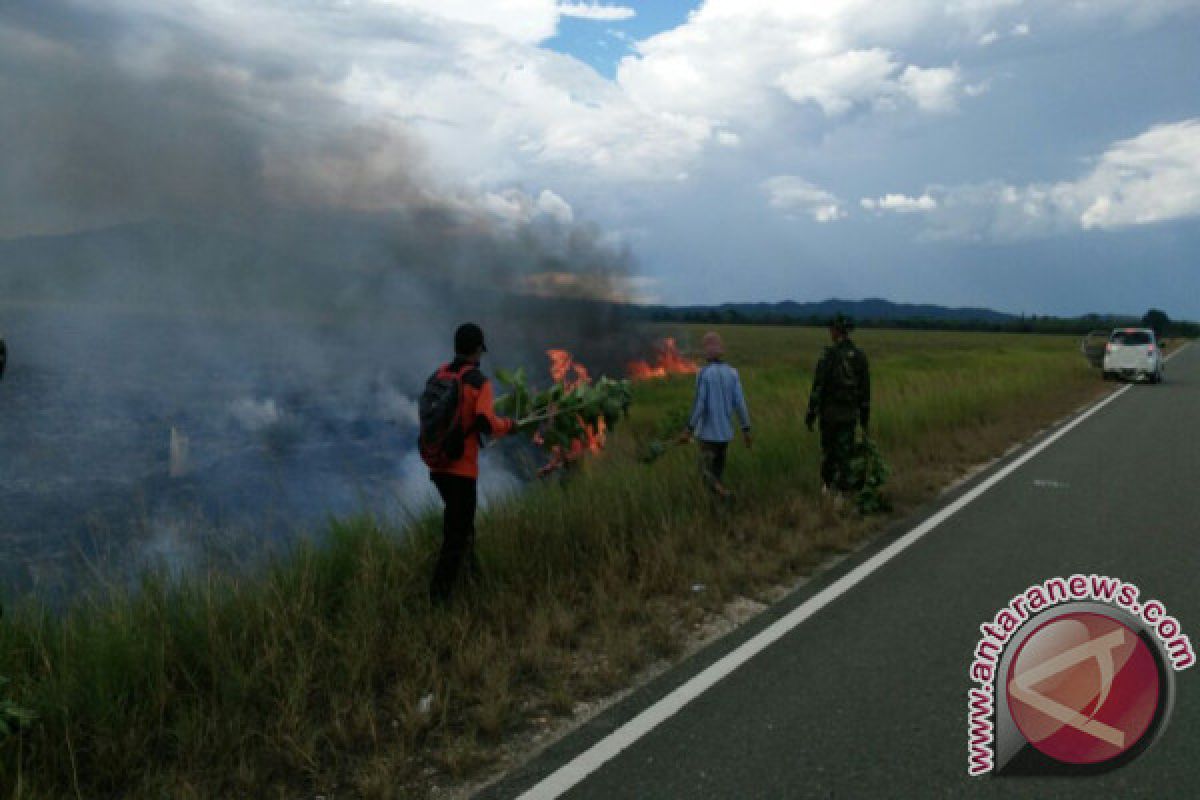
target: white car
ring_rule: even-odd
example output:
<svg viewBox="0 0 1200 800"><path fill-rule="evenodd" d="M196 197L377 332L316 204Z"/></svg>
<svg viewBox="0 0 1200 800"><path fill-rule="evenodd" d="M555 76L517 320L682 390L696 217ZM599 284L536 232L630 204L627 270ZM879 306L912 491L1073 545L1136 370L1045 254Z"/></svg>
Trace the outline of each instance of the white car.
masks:
<svg viewBox="0 0 1200 800"><path fill-rule="evenodd" d="M1164 362L1161 350L1153 330L1141 328L1124 328L1113 330L1106 345L1102 363L1103 375L1106 380L1121 378L1136 380L1144 379L1152 383L1160 383L1163 378Z"/></svg>

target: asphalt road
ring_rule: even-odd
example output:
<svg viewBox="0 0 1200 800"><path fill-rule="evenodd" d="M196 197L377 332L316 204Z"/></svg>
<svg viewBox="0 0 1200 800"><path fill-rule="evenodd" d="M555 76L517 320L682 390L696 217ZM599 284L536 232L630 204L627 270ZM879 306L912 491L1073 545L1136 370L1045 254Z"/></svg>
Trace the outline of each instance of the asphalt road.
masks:
<svg viewBox="0 0 1200 800"><path fill-rule="evenodd" d="M1200 347L1191 346L1168 363L1166 384L1133 387L1082 422L858 583L628 746L561 796L574 800L631 798L1200 797L1200 667L1176 674L1176 706L1163 736L1147 753L1123 768L1093 777L968 777L966 773L966 705L969 666L982 624L1025 587L1054 576L1094 573L1123 578L1162 601L1200 648L1200 490ZM518 797L643 711L903 535L900 529L751 623L650 684L485 792L483 798ZM986 473L942 501L943 507L989 479Z"/></svg>

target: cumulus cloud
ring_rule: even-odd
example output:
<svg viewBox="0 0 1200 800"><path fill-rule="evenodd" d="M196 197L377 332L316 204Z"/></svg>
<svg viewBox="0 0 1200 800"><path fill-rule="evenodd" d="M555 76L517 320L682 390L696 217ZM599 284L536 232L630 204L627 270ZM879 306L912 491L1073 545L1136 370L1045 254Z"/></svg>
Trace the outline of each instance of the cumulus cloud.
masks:
<svg viewBox="0 0 1200 800"><path fill-rule="evenodd" d="M765 124L790 107L811 105L833 118L857 109L892 111L907 102L923 111L943 111L952 107L959 92L959 71L952 65L921 66L905 61L892 46L901 43L892 31L863 31L856 22L855 13L873 13L848 0L824 4L824 11L806 5L710 0L690 15L687 23L637 44L636 53L624 59L618 67L618 82L639 104L750 124ZM915 4L901 4L918 17L925 13Z"/></svg>
<svg viewBox="0 0 1200 800"><path fill-rule="evenodd" d="M1068 185L1080 204L1087 204L1078 219L1083 228L1111 228L1146 224L1200 215L1200 117L1181 122L1157 126L1132 139L1117 143L1102 156L1093 171L1081 180Z"/></svg>
<svg viewBox="0 0 1200 800"><path fill-rule="evenodd" d="M838 199L831 193L799 177L790 175L780 175L765 180L762 184L762 188L767 195L768 205L788 216L806 215L821 223L832 222L847 216Z"/></svg>
<svg viewBox="0 0 1200 800"><path fill-rule="evenodd" d="M552 218L561 224L568 225L574 221L574 212L570 204L557 194L546 188L539 195L537 201L538 211Z"/></svg>
<svg viewBox="0 0 1200 800"><path fill-rule="evenodd" d="M926 193L918 197L912 197L902 194L890 193L878 198L862 198L860 204L864 209L902 213L928 212L937 208L937 202L930 194Z"/></svg>
<svg viewBox="0 0 1200 800"><path fill-rule="evenodd" d="M625 6L596 3L576 2L578 3L560 3L557 7L558 13L563 16L596 21L619 21L631 19L637 15L635 9Z"/></svg>
<svg viewBox="0 0 1200 800"><path fill-rule="evenodd" d="M956 62L960 49L990 31L1046 30L1091 21L1131 20L1143 25L1190 5L1184 0L1113 0L1069 5L1049 0L963 0L947 4L917 0L781 3L768 0L705 0L681 25L633 45L611 81L574 58L544 48L563 16L628 17L631 6L549 0L314 0L303 3L269 0L244 5L225 0L75 0L70 7L94 20L93 30L120 28L126 31L109 54L115 69L148 84L181 73L241 100L244 124L309 131L320 155L268 140L260 151L244 153L246 163L262 164L273 192L292 197L341 197L370 209L385 209L410 190L411 164L420 161L445 182L464 181L488 189L533 181L542 184L676 181L716 148L732 148L801 120L816 137L832 131L859 113L944 114L987 89L987 78ZM58 85L79 80L88 42L64 45L56 3L9 4L0 14L0 52L15 77L48 65ZM236 147L236 142L182 133L203 130L204 110L175 107L174 127L128 141L125 163L134 164L141 146ZM12 80L6 90L38 113L27 82ZM343 130L330 136L323 115L312 109L333 109ZM39 176L36 163L11 164L9 175ZM58 136L83 135L69 117L57 125ZM96 180L95 207L103 207L103 181ZM137 97L109 98L138 108ZM76 172L87 172L82 149Z"/></svg>
<svg viewBox="0 0 1200 800"><path fill-rule="evenodd" d="M921 110L931 112L944 112L953 110L961 84L958 66L930 68L926 69L910 65L903 70L898 79L898 84L901 89Z"/></svg>
<svg viewBox="0 0 1200 800"><path fill-rule="evenodd" d="M1190 0L1113 0L1070 4L1052 0L965 0L939 4L924 0L826 0L820 3L782 3L775 0L705 0L680 26L637 43L635 52L619 63L617 83L639 106L737 124L742 131L776 123L795 107L814 106L826 116L837 119L855 110L889 113L908 109L938 114L954 109L962 96L978 96L987 83L966 74L954 59L963 46L1029 34L1035 21L1042 28L1069 31L1096 25L1147 25L1187 8Z"/></svg>
<svg viewBox="0 0 1200 800"><path fill-rule="evenodd" d="M854 106L893 95L896 88L894 76L900 68L889 52L876 48L869 50L856 50L801 63L779 76L778 84L787 96L798 103L809 101L816 103L828 115L844 114Z"/></svg>
<svg viewBox="0 0 1200 800"><path fill-rule="evenodd" d="M890 210L924 210L929 224L928 234L934 238L1001 241L1027 239L1080 230L1111 230L1200 217L1200 117L1156 126L1132 138L1115 143L1097 159L1089 172L1074 180L1017 186L996 182L950 187L930 187L919 200L896 194L862 201L865 208L882 209L891 197ZM927 197L930 208L914 208Z"/></svg>
<svg viewBox="0 0 1200 800"><path fill-rule="evenodd" d="M574 221L574 212L570 204L557 194L549 189L543 190L536 198L519 189L510 188L483 193L479 198L469 198L468 202L473 202L499 222L515 227L528 225L541 217L549 218L560 224L569 225Z"/></svg>

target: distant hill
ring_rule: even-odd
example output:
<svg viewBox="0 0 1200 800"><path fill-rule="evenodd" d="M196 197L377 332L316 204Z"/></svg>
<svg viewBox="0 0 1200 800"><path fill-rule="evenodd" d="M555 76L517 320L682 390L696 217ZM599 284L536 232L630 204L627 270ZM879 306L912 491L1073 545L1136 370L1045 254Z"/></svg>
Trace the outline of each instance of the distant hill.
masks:
<svg viewBox="0 0 1200 800"><path fill-rule="evenodd" d="M859 327L947 330L1055 333L1085 333L1093 330L1140 324L1139 316L1111 314L1087 314L1077 317L1025 316L976 307L949 307L932 304L895 303L881 298L869 298L857 301L832 298L818 302L734 303L706 306L636 306L628 312L635 318L649 321L715 324L824 325L836 312L850 315ZM1200 334L1200 327L1191 322L1173 321L1168 329L1172 335L1195 336Z"/></svg>
<svg viewBox="0 0 1200 800"><path fill-rule="evenodd" d="M1019 319L1015 315L984 308L969 307L956 308L930 304L895 303L881 298L869 298L857 301L832 298L818 302L798 302L790 300L772 303L728 303L712 306L693 306L671 307L671 311L684 314L699 313L740 315L750 320L827 318L837 313L843 313L862 321L909 320L914 319L1003 322Z"/></svg>

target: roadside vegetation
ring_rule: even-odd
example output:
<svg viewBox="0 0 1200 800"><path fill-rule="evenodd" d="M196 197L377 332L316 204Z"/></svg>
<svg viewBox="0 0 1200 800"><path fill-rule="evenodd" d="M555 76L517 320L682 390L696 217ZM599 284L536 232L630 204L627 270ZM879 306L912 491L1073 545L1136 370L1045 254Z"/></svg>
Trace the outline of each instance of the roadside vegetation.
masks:
<svg viewBox="0 0 1200 800"><path fill-rule="evenodd" d="M731 361L742 373L756 433L753 452L732 444L726 482L738 493L733 506L716 505L704 497L691 447L674 447L650 465L638 457L664 417L689 404L694 379L687 376L635 384L630 420L611 438L607 452L581 465L567 479L542 482L481 516L478 543L486 578L453 608L431 610L426 593L439 527L432 515L397 530L363 518L335 522L322 545L306 545L249 579L211 574L179 581L149 574L136 591L97 590L60 615L26 603L7 608L0 625L0 698L37 715L0 740L0 797L419 797L497 766L502 742L571 714L578 703L610 694L651 663L678 656L693 626L737 596L762 597L773 587L789 585L832 552L845 551L881 526L929 500L956 477L1107 390L1078 352L1076 337L864 330L853 337L870 356L874 387L873 435L893 470L887 489L894 516L864 518L818 499L818 440L802 424L811 371L827 334L819 329L723 327ZM699 341L700 327L672 327L683 345Z"/></svg>

